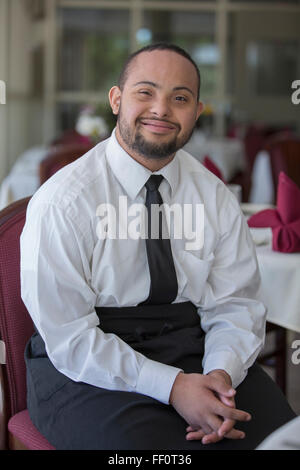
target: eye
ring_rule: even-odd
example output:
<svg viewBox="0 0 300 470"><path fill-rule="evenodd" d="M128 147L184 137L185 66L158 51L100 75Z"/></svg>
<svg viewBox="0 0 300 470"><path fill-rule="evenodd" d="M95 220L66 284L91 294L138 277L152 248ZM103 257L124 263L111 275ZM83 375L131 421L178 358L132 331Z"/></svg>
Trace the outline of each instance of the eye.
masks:
<svg viewBox="0 0 300 470"><path fill-rule="evenodd" d="M139 92L137 93L149 96L151 96L151 95L150 91L146 90L139 90Z"/></svg>
<svg viewBox="0 0 300 470"><path fill-rule="evenodd" d="M187 102L187 98L184 96L179 95L181 96L176 96L175 99L177 101L183 102Z"/></svg>

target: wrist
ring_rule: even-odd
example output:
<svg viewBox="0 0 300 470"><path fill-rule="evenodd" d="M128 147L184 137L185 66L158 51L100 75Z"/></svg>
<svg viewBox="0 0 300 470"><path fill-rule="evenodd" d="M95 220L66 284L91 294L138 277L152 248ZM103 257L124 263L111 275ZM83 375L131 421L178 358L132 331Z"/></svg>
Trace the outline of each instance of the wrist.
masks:
<svg viewBox="0 0 300 470"><path fill-rule="evenodd" d="M180 371L176 377L171 390L169 398L169 404L173 405L174 401L175 401L177 392L181 385L183 380L184 374L185 376L184 372Z"/></svg>

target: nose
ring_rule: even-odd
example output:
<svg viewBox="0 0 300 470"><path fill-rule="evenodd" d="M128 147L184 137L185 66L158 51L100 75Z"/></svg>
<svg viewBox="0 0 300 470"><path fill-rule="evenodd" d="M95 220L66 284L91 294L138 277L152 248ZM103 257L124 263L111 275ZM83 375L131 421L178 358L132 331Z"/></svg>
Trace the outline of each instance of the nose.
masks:
<svg viewBox="0 0 300 470"><path fill-rule="evenodd" d="M150 111L157 117L161 118L169 116L171 113L169 100L165 97L157 97L152 103L152 105Z"/></svg>

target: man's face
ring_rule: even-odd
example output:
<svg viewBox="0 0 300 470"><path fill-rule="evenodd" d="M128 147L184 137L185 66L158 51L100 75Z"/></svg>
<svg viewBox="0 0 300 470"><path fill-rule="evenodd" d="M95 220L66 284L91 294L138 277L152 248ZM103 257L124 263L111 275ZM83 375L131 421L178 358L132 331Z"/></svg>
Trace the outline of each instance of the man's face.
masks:
<svg viewBox="0 0 300 470"><path fill-rule="evenodd" d="M145 52L138 55L129 66L128 76L122 91L117 87L113 87L110 93L110 101L114 113L118 114L117 131L118 140L129 154L151 159L163 159L171 156L189 140L195 124L202 110L202 103L197 102L198 81L196 72L193 66L187 59L172 51L157 51Z"/></svg>

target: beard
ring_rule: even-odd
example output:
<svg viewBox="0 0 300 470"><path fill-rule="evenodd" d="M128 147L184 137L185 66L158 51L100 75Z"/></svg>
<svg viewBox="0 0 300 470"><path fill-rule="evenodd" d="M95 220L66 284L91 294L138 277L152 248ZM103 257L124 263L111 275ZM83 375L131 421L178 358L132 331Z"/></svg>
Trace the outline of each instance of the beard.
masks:
<svg viewBox="0 0 300 470"><path fill-rule="evenodd" d="M120 108L117 121L121 137L129 149L140 155L147 159L161 160L171 156L174 154L187 143L193 133L194 127L184 134L179 139L176 135L167 142L163 143L157 143L149 141L143 136L139 129L139 120L137 123L136 132L132 131L126 120L123 117L120 106Z"/></svg>

